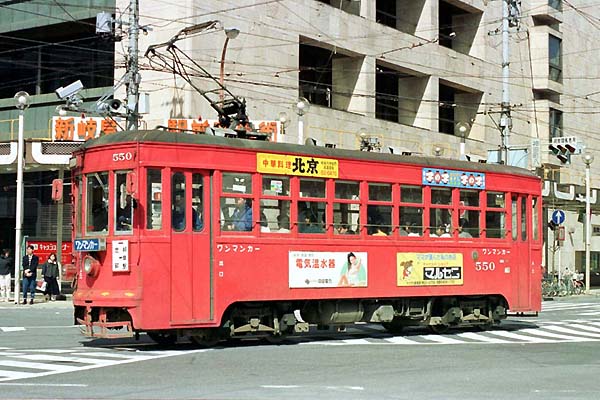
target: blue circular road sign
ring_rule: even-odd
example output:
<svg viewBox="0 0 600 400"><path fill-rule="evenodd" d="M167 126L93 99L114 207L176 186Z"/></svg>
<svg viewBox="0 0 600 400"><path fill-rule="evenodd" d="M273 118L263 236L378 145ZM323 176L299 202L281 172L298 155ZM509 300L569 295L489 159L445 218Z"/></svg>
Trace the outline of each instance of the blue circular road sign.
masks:
<svg viewBox="0 0 600 400"><path fill-rule="evenodd" d="M552 220L555 224L559 225L565 222L565 212L562 210L555 210L552 214Z"/></svg>

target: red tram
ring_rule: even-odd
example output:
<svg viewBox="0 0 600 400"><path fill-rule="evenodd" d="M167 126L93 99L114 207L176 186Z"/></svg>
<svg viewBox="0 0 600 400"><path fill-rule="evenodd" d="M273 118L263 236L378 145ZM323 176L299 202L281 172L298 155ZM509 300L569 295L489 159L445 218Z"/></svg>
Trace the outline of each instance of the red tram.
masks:
<svg viewBox="0 0 600 400"><path fill-rule="evenodd" d="M158 342L168 343L187 336L196 343L209 344L222 338L256 336L275 338L294 332L306 332L312 324L320 326L344 325L360 322L380 323L394 333L407 325L425 325L438 333L452 326L490 326L505 318L508 311L541 311L541 179L523 169L437 158L375 153L159 131L139 131L109 135L87 142L73 157L73 233L78 269L77 287L73 297L76 323L83 325L88 336L107 337L145 332Z"/></svg>

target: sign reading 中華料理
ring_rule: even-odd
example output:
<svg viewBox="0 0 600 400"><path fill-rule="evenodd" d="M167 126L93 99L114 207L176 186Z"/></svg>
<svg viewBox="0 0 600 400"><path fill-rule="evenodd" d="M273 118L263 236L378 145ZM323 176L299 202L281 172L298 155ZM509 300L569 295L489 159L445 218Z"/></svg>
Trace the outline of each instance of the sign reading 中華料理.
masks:
<svg viewBox="0 0 600 400"><path fill-rule="evenodd" d="M422 168L422 184L430 186L439 186L465 188L476 189L485 189L485 174L483 173L443 169L427 168Z"/></svg>
<svg viewBox="0 0 600 400"><path fill-rule="evenodd" d="M312 157L262 153L257 153L257 171L263 173L268 173L286 175L306 176L311 177L334 178L338 178L338 160L327 159Z"/></svg>
<svg viewBox="0 0 600 400"><path fill-rule="evenodd" d="M367 287L367 252L324 252L302 251L289 251L289 288L320 288L343 287Z"/></svg>
<svg viewBox="0 0 600 400"><path fill-rule="evenodd" d="M397 253L397 286L429 286L452 285L463 285L463 255L460 253Z"/></svg>

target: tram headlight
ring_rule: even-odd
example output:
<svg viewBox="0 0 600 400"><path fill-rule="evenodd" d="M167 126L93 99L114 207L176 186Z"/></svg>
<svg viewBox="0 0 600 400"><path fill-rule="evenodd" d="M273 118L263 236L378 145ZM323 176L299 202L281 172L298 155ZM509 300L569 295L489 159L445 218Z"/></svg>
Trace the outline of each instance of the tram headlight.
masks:
<svg viewBox="0 0 600 400"><path fill-rule="evenodd" d="M97 260L90 256L86 256L83 261L83 268L85 273L89 276L93 276L96 274L98 267L99 264Z"/></svg>

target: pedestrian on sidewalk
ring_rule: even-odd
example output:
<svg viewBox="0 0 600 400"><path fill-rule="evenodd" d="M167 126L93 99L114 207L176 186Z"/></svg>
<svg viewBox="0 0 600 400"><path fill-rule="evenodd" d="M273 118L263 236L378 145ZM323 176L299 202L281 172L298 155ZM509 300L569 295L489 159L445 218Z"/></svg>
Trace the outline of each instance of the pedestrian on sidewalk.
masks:
<svg viewBox="0 0 600 400"><path fill-rule="evenodd" d="M13 268L13 260L10 254L10 249L4 249L0 255L0 302L10 302L11 282L11 272Z"/></svg>
<svg viewBox="0 0 600 400"><path fill-rule="evenodd" d="M45 296L47 300L55 301L58 294L59 296L59 288L57 278L59 275L59 269L55 253L51 253L49 256L47 261L43 264L42 269L42 275L46 283L46 287Z"/></svg>
<svg viewBox="0 0 600 400"><path fill-rule="evenodd" d="M30 291L30 299L29 304L34 304L34 299L36 287L37 270L39 263L39 257L33 253L34 249L32 245L28 245L26 251L26 255L22 258L23 278L22 284L23 286L23 300L22 304L27 304L27 292Z"/></svg>

